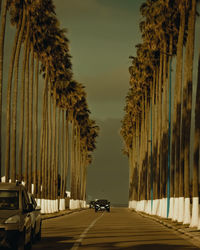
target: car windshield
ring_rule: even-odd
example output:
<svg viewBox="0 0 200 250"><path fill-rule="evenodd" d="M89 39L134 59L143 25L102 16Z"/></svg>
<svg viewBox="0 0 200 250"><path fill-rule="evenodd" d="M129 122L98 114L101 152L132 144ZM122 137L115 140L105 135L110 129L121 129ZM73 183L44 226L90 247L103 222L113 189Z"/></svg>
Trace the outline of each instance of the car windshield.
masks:
<svg viewBox="0 0 200 250"><path fill-rule="evenodd" d="M106 200L98 200L97 203L104 204L108 203L108 201Z"/></svg>
<svg viewBox="0 0 200 250"><path fill-rule="evenodd" d="M15 191L11 190L0 190L0 210L15 210L19 209L19 192L14 190Z"/></svg>

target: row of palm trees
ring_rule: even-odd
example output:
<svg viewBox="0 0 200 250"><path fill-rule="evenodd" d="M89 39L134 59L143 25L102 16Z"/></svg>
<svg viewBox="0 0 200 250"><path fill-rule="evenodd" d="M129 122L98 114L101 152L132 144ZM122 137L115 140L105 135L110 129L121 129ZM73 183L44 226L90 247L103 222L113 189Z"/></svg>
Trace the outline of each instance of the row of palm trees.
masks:
<svg viewBox="0 0 200 250"><path fill-rule="evenodd" d="M131 58L133 64L129 67L130 77L130 87L126 99L125 114L122 121L121 134L124 140L124 152L129 156L129 207L138 210L168 218L194 226L199 226L199 161L200 139L200 101L199 97L200 85L200 64L198 60L198 68L194 68L194 51L200 50L195 45L199 45L199 41L195 43L195 26L197 18L197 0L147 0L141 6L140 10L142 18L140 25L142 43L136 46L137 55ZM198 75L197 86L193 79L195 71ZM193 121L192 116L194 111L195 117ZM172 68L174 64L174 75Z"/></svg>
<svg viewBox="0 0 200 250"><path fill-rule="evenodd" d="M99 129L95 122L90 117L84 86L73 79L71 59L69 51L69 42L66 36L66 31L60 27L55 11L55 7L52 0L2 0L0 4L1 25L0 30L0 141L0 159L1 165L0 170L1 176L5 176L5 182L24 181L29 191L34 193L44 213L58 210L58 194L60 198L60 209L64 209L64 198L66 194L67 180L70 179L71 202L71 208L78 207L81 200L85 205L86 195L86 179L87 167L91 162ZM11 31L15 30L12 51L9 62L9 68L5 63L5 59L8 55L5 44L10 38L6 28L10 23L13 27ZM4 89L6 89L7 96L6 101L2 102ZM6 126L6 133L2 135L1 130L2 124ZM6 110L6 116L4 120L2 110Z"/></svg>

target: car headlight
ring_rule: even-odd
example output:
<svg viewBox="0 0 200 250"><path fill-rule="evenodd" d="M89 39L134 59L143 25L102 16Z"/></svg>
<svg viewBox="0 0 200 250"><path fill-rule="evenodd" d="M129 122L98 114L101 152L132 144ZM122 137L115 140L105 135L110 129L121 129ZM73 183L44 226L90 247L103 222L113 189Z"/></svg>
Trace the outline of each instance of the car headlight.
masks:
<svg viewBox="0 0 200 250"><path fill-rule="evenodd" d="M15 216L10 217L4 222L7 224L11 224L18 223L20 220L20 216L19 215L15 215Z"/></svg>

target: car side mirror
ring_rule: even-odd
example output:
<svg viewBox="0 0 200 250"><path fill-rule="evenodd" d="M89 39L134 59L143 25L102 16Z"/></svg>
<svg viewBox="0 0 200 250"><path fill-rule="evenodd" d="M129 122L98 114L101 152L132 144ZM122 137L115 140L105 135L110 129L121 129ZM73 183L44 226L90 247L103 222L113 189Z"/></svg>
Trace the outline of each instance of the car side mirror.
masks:
<svg viewBox="0 0 200 250"><path fill-rule="evenodd" d="M32 204L30 203L29 203L26 208L25 211L26 212L32 212L34 209Z"/></svg>
<svg viewBox="0 0 200 250"><path fill-rule="evenodd" d="M35 210L38 211L42 210L41 209L41 207L40 206L36 206Z"/></svg>

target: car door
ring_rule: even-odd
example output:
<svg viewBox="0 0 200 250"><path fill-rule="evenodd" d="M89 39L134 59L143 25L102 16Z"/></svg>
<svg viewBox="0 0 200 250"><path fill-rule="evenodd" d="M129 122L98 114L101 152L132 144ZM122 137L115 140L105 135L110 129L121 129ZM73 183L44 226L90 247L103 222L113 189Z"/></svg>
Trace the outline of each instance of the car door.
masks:
<svg viewBox="0 0 200 250"><path fill-rule="evenodd" d="M36 226L35 231L36 235L38 233L40 229L41 217L41 210L39 206L37 206L37 204L33 195L30 196L31 200L31 201L33 205L34 209L33 214L34 212L35 226Z"/></svg>
<svg viewBox="0 0 200 250"><path fill-rule="evenodd" d="M31 240L31 221L30 212L28 210L29 205L29 201L28 194L24 191L26 190L22 190L22 200L23 216L25 232L25 244L29 243Z"/></svg>

